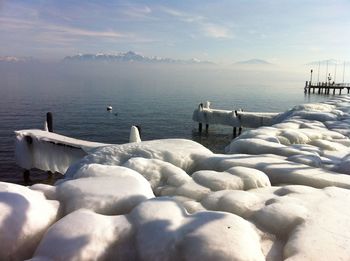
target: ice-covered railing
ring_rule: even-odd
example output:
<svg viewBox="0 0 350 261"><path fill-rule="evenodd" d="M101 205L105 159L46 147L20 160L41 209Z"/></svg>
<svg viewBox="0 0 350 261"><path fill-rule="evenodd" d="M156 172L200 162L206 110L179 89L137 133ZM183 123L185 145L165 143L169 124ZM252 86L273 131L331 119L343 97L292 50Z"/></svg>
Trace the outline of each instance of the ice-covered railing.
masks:
<svg viewBox="0 0 350 261"><path fill-rule="evenodd" d="M201 132L202 128L202 124L206 124L206 128L207 130L210 124L216 124L230 126L235 127L233 128L240 127L255 128L263 126L269 126L274 123L274 119L279 113L253 112L245 112L241 110L231 110L233 111L214 109L210 108L210 102L203 103L201 103L198 108L194 110L193 115L193 120L199 123L199 131Z"/></svg>
<svg viewBox="0 0 350 261"><path fill-rule="evenodd" d="M40 169L46 171L65 173L68 167L76 161L87 155L87 151L94 148L109 145L102 143L85 141L42 130L28 129L30 130L25 130L15 131L16 138L15 143L15 155L16 163L21 167L27 170L34 168Z"/></svg>
<svg viewBox="0 0 350 261"><path fill-rule="evenodd" d="M16 138L15 141L15 159L17 164L25 170L29 170L34 168L39 169L44 171L57 172L64 174L70 165L87 155L89 151L98 147L102 147L110 144L96 142L92 142L68 137L52 132L35 129L29 129L27 130L23 130L15 131ZM139 142L141 141L138 128L132 125L130 133L129 142Z"/></svg>

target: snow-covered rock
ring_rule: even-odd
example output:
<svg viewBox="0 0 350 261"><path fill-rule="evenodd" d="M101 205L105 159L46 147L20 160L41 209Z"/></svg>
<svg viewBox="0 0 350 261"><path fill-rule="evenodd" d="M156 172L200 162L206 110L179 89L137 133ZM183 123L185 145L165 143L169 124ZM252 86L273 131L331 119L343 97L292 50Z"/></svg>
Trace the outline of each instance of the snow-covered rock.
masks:
<svg viewBox="0 0 350 261"><path fill-rule="evenodd" d="M0 182L0 260L22 260L30 258L33 254L43 235L50 226L51 224L55 222L59 215L59 203L60 202L46 199L43 193L31 190L23 186L8 183Z"/></svg>

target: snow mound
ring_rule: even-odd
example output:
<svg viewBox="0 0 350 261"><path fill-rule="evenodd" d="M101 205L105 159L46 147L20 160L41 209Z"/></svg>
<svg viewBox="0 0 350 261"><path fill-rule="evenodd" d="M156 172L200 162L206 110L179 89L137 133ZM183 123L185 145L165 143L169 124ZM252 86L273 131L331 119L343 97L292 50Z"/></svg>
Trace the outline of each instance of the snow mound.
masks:
<svg viewBox="0 0 350 261"><path fill-rule="evenodd" d="M35 252L33 260L135 260L135 255L132 244L130 244L130 237L132 226L125 216L107 216L96 213L90 210L80 209L66 216L53 225L47 232Z"/></svg>
<svg viewBox="0 0 350 261"><path fill-rule="evenodd" d="M23 186L8 183L0 182L0 243L0 260L23 260L31 257L45 232L51 224L55 222L58 216L59 202L46 199L43 193L31 190Z"/></svg>
<svg viewBox="0 0 350 261"><path fill-rule="evenodd" d="M244 167L233 167L223 172L219 172L206 170L194 172L192 176L193 180L202 185L209 188L213 191L224 190L228 189L237 190L246 190L259 187L269 186L271 185L269 180L265 173L255 169Z"/></svg>
<svg viewBox="0 0 350 261"><path fill-rule="evenodd" d="M65 180L57 186L57 197L63 205L65 213L70 213L77 209L84 208L89 209L101 214L112 215L128 213L134 207L141 202L154 196L150 185L144 177L133 170L118 166L108 166L97 164L89 164L80 169L75 176L81 178L70 180Z"/></svg>
<svg viewBox="0 0 350 261"><path fill-rule="evenodd" d="M114 145L98 148L91 152L76 164L72 165L67 171L65 175L69 177L81 167L87 164L96 163L106 165L122 165L127 162L131 158L140 157L150 159L159 159L170 163L188 172L195 166L195 158L202 155L211 155L212 152L201 145L193 141L181 139L165 139L161 140L146 141L138 143L131 143L120 145Z"/></svg>

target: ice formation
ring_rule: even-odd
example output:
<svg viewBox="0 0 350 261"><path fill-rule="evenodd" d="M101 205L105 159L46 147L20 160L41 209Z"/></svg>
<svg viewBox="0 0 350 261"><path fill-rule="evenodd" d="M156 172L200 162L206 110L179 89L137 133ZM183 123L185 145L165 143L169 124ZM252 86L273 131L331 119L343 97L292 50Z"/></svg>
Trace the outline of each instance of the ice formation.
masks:
<svg viewBox="0 0 350 261"><path fill-rule="evenodd" d="M227 154L215 154L201 145L189 140L171 139L137 142L127 144L92 146L85 150L86 155L70 163L65 178L53 186L37 184L28 188L14 184L0 183L0 238L3 243L0 247L0 259L21 260L27 258L34 260L270 260L350 260L350 208L350 170L350 96L341 96L324 103L299 105L289 111L275 116L270 126L246 131L227 146ZM47 136L29 132L35 143L40 143ZM24 154L19 156L25 161L28 154Z"/></svg>
<svg viewBox="0 0 350 261"><path fill-rule="evenodd" d="M256 128L262 126L271 125L278 113L272 113L250 112L244 112L241 110L236 111L234 110L231 111L227 110L214 109L210 108L210 103L208 100L204 105L200 104L196 110L194 110L192 118L195 121L204 124L216 124L232 126L237 127L243 127Z"/></svg>

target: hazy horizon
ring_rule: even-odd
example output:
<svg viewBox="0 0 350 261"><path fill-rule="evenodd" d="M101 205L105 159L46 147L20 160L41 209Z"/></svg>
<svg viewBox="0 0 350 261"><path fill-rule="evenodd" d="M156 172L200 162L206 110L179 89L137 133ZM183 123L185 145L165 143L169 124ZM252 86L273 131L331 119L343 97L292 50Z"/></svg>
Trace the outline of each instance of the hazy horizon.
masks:
<svg viewBox="0 0 350 261"><path fill-rule="evenodd" d="M76 0L72 1L44 1L2 0L0 4L0 31L2 38L0 45L0 56L30 56L41 60L56 61L66 56L81 53L95 53L104 52L109 53L126 52L132 50L150 57L157 56L185 60L193 58L225 65L252 59L261 59L273 64L296 67L311 62L330 59L341 61L350 61L350 53L346 50L350 37L346 32L350 24L350 18L347 12L350 8L350 2L344 0L326 1L285 1L281 2L269 0L237 1L222 1L218 2L204 1L131 1L110 0L101 2Z"/></svg>

